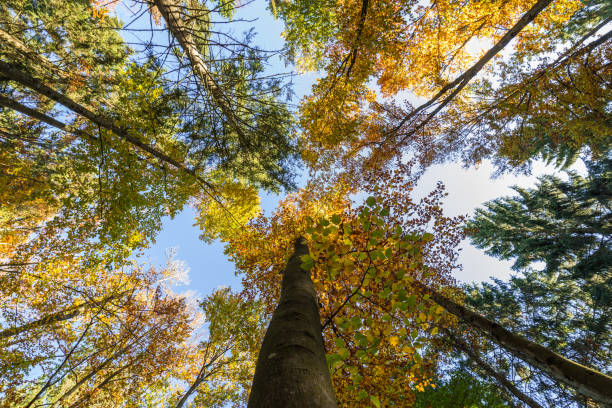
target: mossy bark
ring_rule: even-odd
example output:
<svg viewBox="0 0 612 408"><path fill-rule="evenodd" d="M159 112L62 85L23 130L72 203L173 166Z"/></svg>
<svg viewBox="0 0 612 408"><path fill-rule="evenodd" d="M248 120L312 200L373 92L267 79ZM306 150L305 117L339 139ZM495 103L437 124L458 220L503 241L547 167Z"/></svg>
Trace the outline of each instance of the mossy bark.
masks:
<svg viewBox="0 0 612 408"><path fill-rule="evenodd" d="M295 242L295 250L289 261L283 274L281 296L264 338L257 362L255 374L247 408L336 408L337 405L325 357L319 312L314 287L309 273L300 268L300 256L308 254L308 248L304 239L300 238Z"/></svg>

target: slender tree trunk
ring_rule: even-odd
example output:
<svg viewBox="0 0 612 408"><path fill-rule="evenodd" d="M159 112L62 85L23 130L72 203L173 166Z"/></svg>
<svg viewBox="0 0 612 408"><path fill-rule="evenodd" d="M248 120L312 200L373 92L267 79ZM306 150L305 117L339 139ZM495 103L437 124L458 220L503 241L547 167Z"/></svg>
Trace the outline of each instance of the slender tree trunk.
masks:
<svg viewBox="0 0 612 408"><path fill-rule="evenodd" d="M56 379L55 377L59 374L62 369L66 364L73 354L84 338L89 329L93 324L95 318L93 316L77 340L66 355L60 365L58 365L54 371L49 377L47 381L43 386L32 398L29 402L24 408L30 408L34 402L46 393L47 389L52 386L64 377L65 374Z"/></svg>
<svg viewBox="0 0 612 408"><path fill-rule="evenodd" d="M93 123L112 132L117 136L141 150L164 162L193 176L207 188L206 192L210 194L209 190L214 191L213 186L197 174L194 170L189 168L184 164L175 160L161 151L136 137L126 130L117 126L111 118L94 112L73 100L69 97L53 89L27 73L12 65L0 60L0 74L58 103L73 112L85 117ZM9 103L5 99L4 103Z"/></svg>
<svg viewBox="0 0 612 408"><path fill-rule="evenodd" d="M248 141L243 132L228 99L216 82L202 56L199 52L193 39L193 36L185 25L181 13L185 14L181 5L177 4L174 0L151 0L155 5L164 19L171 34L179 43L181 47L185 52L190 63L193 72L205 89L212 97L220 109L232 129L237 132L239 138L243 143L248 144Z"/></svg>
<svg viewBox="0 0 612 408"><path fill-rule="evenodd" d="M67 82L70 78L58 67L42 55L35 53L30 49L20 40L1 28L0 29L0 39L6 46L4 51L12 54L12 56L22 60L23 61L30 61L37 73L38 74L48 77L50 73Z"/></svg>
<svg viewBox="0 0 612 408"><path fill-rule="evenodd" d="M467 355L492 378L505 388L513 395L528 406L532 408L541 408L543 407L534 400L522 392L510 381L502 374L498 372L481 358L472 348L457 336L453 335L451 332L447 331L447 333L454 343L455 348Z"/></svg>
<svg viewBox="0 0 612 408"><path fill-rule="evenodd" d="M69 308L63 311L48 315L42 318L18 327L13 327L0 331L0 339L17 335L23 332L44 326L53 324L70 319L77 316L81 313L81 309L86 305L82 304L77 306Z"/></svg>
<svg viewBox="0 0 612 408"><path fill-rule="evenodd" d="M104 298L99 300L93 300L69 307L61 311L47 315L37 320L18 327L13 327L0 331L0 340L6 337L14 336L27 331L71 319L79 315L83 312L83 309L89 309L95 307L103 307L111 301L114 300L119 299L128 293L130 291L123 291L121 292Z"/></svg>
<svg viewBox="0 0 612 408"><path fill-rule="evenodd" d="M612 377L588 367L579 364L556 353L543 346L526 339L507 330L500 325L474 312L421 284L416 283L424 292L429 294L432 300L471 326L479 329L488 337L496 343L533 366L540 369L555 379L568 385L584 396L589 397L605 406L612 406Z"/></svg>
<svg viewBox="0 0 612 408"><path fill-rule="evenodd" d="M41 112L26 106L16 101L1 95L0 96L0 105L14 110L50 125L64 131L78 136L87 138L91 140L97 140L96 136L92 136L73 126L67 125Z"/></svg>
<svg viewBox="0 0 612 408"><path fill-rule="evenodd" d="M223 349L219 351L212 357L210 361L205 361L207 360L208 348L211 344L210 345L210 341L207 346L207 350L205 354L204 362L196 378L192 384L179 401L174 408L182 408L193 393L196 391L200 384L213 374L219 369L219 366L215 367L212 367L213 364L227 352L231 349L229 348Z"/></svg>
<svg viewBox="0 0 612 408"><path fill-rule="evenodd" d="M268 328L260 352L247 408L336 408L337 406L328 368L326 363L318 305L314 288L309 272L304 271L300 266L300 256L308 254L308 248L304 239L300 237L295 244L295 250L288 263L283 274L281 296Z"/></svg>
<svg viewBox="0 0 612 408"><path fill-rule="evenodd" d="M450 92L428 116L406 135L401 140L405 140L419 129L423 127L441 110L482 70L484 66L502 50L532 21L553 1L551 0L538 0L517 22L514 26L507 31L501 39L491 48L473 65L454 80L446 85L433 97L427 102L421 105L407 115L391 130L391 134L397 133L406 123L422 111L428 108L435 103L448 92Z"/></svg>

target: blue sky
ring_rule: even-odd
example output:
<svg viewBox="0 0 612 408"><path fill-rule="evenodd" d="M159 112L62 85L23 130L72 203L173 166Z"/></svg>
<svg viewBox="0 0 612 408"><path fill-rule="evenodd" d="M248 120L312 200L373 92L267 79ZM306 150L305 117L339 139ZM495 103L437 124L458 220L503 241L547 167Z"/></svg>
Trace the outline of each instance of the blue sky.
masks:
<svg viewBox="0 0 612 408"><path fill-rule="evenodd" d="M200 230L193 225L195 216L194 210L188 207L173 219L166 218L155 244L145 253L143 260L158 265L165 264L167 249L175 248L176 258L184 262L189 269L190 283L175 288L180 291L192 291L198 298L203 296L220 286L230 286L238 290L241 278L235 276L233 264L229 262L223 252L223 245L219 243L207 244L198 238ZM490 179L493 169L489 163L485 162L477 168L463 169L460 164L451 163L432 167L425 174L414 192L416 198L422 197L434 188L436 182L440 180L445 184L448 194L445 203L445 211L448 216L469 215L486 201L502 196L512 194L511 185L534 186L536 176L555 172L552 167L536 164L530 177L509 175L495 179ZM257 33L255 43L264 49L280 49L283 44L281 34L283 27L281 22L274 19L266 9L268 2L263 0L257 0L247 4L238 11L236 18L255 21L235 23L233 29L237 34L254 26ZM507 279L510 273L510 262L503 262L488 256L464 241L460 259L464 270L454 272L454 277L463 282L473 282L486 280L491 276ZM308 93L316 77L315 73L297 75L294 79L294 91L297 97L293 102L297 103L301 97ZM264 194L262 198L262 208L267 214L271 213L282 196ZM272 69L279 72L292 70L278 59ZM126 10L119 6L116 13L125 21L129 20ZM146 22L143 26L149 27L147 17Z"/></svg>

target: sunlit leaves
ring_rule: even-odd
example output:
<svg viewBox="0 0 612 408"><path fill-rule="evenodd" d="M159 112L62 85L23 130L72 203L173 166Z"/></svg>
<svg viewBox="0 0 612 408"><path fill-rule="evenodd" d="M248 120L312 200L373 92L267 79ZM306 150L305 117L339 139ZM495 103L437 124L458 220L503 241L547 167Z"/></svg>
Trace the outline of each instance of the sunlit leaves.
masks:
<svg viewBox="0 0 612 408"><path fill-rule="evenodd" d="M321 13L305 1L278 3L279 16L286 21L286 35L294 55L316 60L314 64L324 75L314 86L311 94L303 99L300 109L300 123L305 132L301 145L304 159L314 168L326 170L335 165L368 171L388 164L408 150L414 153L424 167L447 158L460 156L470 164L478 163L483 157L492 156L499 159L502 170L509 170L512 165L521 164L528 172L528 161L539 155L552 162L560 154L559 163L570 163L584 145L601 152L605 125L605 110L598 108L597 95L607 88L592 77L587 85L576 75L569 82L563 69L551 74L552 87L536 79L533 72L518 80L502 66L493 66L481 76L494 83L513 82L499 93L470 86L464 88L444 110L421 126L426 115L424 111L405 124L402 120L415 111L414 94L429 97L461 74L501 37L533 5L532 1L516 0L499 3L442 1L423 2L407 1L372 2L355 0L327 5ZM509 52L518 68L529 71L539 59L545 60L568 45L567 26L588 14L607 13L605 6L591 5L575 0L554 1L518 34ZM605 15L589 20L590 28ZM300 42L318 36L324 40Z"/></svg>
<svg viewBox="0 0 612 408"><path fill-rule="evenodd" d="M409 199L410 187L403 178L389 173L385 179L388 187L379 186L359 205L352 204L341 195L345 186L340 183L329 189L314 184L287 199L270 218L259 216L240 234L231 237L227 251L244 275L247 295L262 297L269 308L275 306L280 274L297 236L305 236L311 253L300 258L302 268L310 272L316 289L323 323L328 363L338 398L344 404L355 406L371 406L371 396L378 397L381 404L404 401L411 398L407 390L425 387L436 364L435 344L439 335L437 327L450 324L449 318L424 295L410 284L416 279L431 284L445 284L450 281L447 274L455 256L453 248L457 234L458 220L444 218L439 212L439 200L444 194L440 191L432 194L426 201L415 203Z"/></svg>

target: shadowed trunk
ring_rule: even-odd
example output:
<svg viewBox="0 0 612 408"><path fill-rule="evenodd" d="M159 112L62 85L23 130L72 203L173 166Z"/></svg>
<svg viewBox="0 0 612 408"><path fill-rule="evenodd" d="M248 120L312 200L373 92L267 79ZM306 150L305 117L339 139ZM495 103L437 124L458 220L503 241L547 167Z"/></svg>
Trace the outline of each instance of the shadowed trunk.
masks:
<svg viewBox="0 0 612 408"><path fill-rule="evenodd" d="M308 254L308 248L304 239L300 237L295 244L295 250L288 263L284 272L280 299L267 330L259 355L249 401L248 408L336 408L337 406L326 361L319 314L315 291L309 274L300 267L300 256Z"/></svg>
<svg viewBox="0 0 612 408"><path fill-rule="evenodd" d="M541 405L518 389L515 385L502 374L498 372L491 366L482 359L480 357L476 351L457 336L456 336L449 331L445 331L447 335L451 338L456 349L466 354L481 368L491 377L494 379L509 392L531 408L543 408Z"/></svg>
<svg viewBox="0 0 612 408"><path fill-rule="evenodd" d="M471 326L477 328L493 341L524 361L542 370L553 378L574 388L577 392L594 400L606 406L612 406L612 377L591 368L584 366L562 356L541 345L509 331L497 323L486 318L474 312L429 288L415 281L416 286L421 288L424 292L429 294L432 300Z"/></svg>

